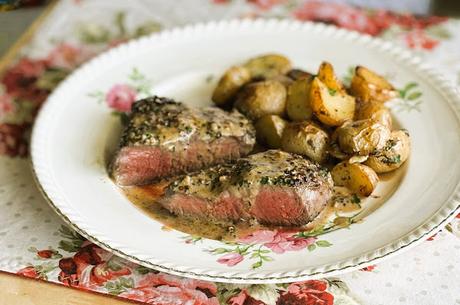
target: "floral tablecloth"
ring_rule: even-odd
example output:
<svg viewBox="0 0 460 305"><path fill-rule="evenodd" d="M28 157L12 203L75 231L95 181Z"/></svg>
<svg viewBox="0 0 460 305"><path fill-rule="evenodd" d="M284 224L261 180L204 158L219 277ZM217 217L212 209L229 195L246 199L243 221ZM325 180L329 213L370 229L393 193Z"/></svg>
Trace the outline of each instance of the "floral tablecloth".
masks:
<svg viewBox="0 0 460 305"><path fill-rule="evenodd" d="M18 57L0 75L0 270L59 283L73 287L97 291L152 304L193 304L266 305L296 304L320 305L343 304L460 304L460 221L458 217L440 232L421 245L389 261L338 277L278 285L231 285L188 279L157 272L121 259L89 242L67 227L48 206L34 184L28 159L28 145L31 127L39 107L60 81L85 61L103 51L131 39L167 28L196 22L229 18L281 17L330 23L352 30L388 39L412 49L427 60L440 67L450 79L460 85L460 21L438 17L420 17L383 11L363 10L341 4L328 4L318 1L269 0L178 0L174 1L160 0L115 1L93 0L61 0L37 31L32 41L23 47ZM127 85L118 85L108 92L95 95L115 110L123 112L136 96L135 90Z"/></svg>

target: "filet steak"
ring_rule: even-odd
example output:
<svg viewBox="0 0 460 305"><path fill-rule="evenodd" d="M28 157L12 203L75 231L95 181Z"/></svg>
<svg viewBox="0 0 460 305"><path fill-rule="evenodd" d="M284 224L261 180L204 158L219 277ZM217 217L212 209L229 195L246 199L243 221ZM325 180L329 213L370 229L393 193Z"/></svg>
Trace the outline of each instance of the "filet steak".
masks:
<svg viewBox="0 0 460 305"><path fill-rule="evenodd" d="M127 124L120 141L120 146L110 166L112 176L117 184L124 186L148 184L159 179L198 170L216 164L234 160L249 153L255 144L255 131L250 121L237 111L227 112L216 107L198 108L192 108L167 98L153 96L134 103Z"/></svg>
<svg viewBox="0 0 460 305"><path fill-rule="evenodd" d="M323 209L332 195L332 180L328 170L315 163L300 156L277 150L270 150L239 159L234 164L222 164L188 175L179 178L170 185L160 203L165 208L175 215L221 223L228 223L245 222L287 226L302 226L313 220Z"/></svg>

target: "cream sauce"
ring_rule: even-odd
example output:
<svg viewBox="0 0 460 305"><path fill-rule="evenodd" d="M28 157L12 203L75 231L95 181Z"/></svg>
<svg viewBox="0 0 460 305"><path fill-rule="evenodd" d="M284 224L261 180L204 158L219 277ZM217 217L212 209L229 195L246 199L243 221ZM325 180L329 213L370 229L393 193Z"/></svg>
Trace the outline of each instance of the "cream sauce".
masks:
<svg viewBox="0 0 460 305"><path fill-rule="evenodd" d="M247 223L241 223L234 225L212 223L200 220L193 220L183 217L179 217L169 212L158 203L158 199L163 195L167 183L161 184L145 186L123 187L122 190L129 200L149 216L163 224L165 230L173 229L195 236L218 240L233 241L239 237L245 236L258 229L268 228L260 225L252 226Z"/></svg>
<svg viewBox="0 0 460 305"><path fill-rule="evenodd" d="M246 222L238 223L233 225L212 223L200 220L193 220L183 217L179 217L170 213L158 203L158 200L163 194L169 182L164 182L153 185L126 187L121 188L123 192L131 202L149 216L163 224L165 230L174 229L194 236L230 242L247 235L257 230L265 229L274 230L274 229L292 231L308 231L331 222L336 215L343 212L347 213L360 211L360 205L355 203L356 197L349 191L342 187L334 187L334 194L333 199L321 213L310 223L302 227L287 227L256 225L252 225Z"/></svg>
<svg viewBox="0 0 460 305"><path fill-rule="evenodd" d="M245 138L244 142L253 145L255 141L253 128L250 122L243 115L236 111L228 112L216 107L196 108L190 108L183 104L177 103L165 98L152 97L140 101L134 104L129 123L121 139L121 145L142 146L160 146L169 150L175 150L178 143L188 145L192 137L199 139L207 143L211 142L221 137L230 137Z"/></svg>

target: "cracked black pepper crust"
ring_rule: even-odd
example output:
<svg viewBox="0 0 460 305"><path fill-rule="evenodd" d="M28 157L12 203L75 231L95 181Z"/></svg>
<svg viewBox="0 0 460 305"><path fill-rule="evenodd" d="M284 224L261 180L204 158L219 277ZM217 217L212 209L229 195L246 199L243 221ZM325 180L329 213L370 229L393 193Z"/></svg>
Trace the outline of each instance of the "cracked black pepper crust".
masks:
<svg viewBox="0 0 460 305"><path fill-rule="evenodd" d="M168 149L173 149L178 144L186 144L193 139L199 139L205 142L211 142L222 137L234 137L239 138L246 144L255 144L255 131L250 121L236 110L229 113L221 109L215 107L197 108L190 108L183 104L168 98L154 96L137 101L133 105L132 110L126 127L121 138L120 147L129 146L162 146Z"/></svg>
<svg viewBox="0 0 460 305"><path fill-rule="evenodd" d="M205 198L210 198L217 195L221 192L233 188L246 188L252 186L272 185L290 187L303 187L307 186L311 189L319 188L326 183L332 187L331 177L329 171L323 167L298 155L276 150L271 150L251 155L245 158L238 159L235 163L218 165L201 171L194 174L183 176L172 183L169 189L170 192L179 192L191 195L195 195Z"/></svg>

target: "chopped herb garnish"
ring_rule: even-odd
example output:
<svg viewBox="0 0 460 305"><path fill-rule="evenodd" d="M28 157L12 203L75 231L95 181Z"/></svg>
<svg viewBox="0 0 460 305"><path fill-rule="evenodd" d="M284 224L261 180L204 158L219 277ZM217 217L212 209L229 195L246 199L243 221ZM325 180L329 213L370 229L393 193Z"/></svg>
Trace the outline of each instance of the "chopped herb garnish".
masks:
<svg viewBox="0 0 460 305"><path fill-rule="evenodd" d="M383 162L387 164L397 164L401 162L401 157L398 153L398 155L391 157L385 156Z"/></svg>
<svg viewBox="0 0 460 305"><path fill-rule="evenodd" d="M269 179L270 181L269 177L265 176L261 178L260 183L264 185L269 183Z"/></svg>
<svg viewBox="0 0 460 305"><path fill-rule="evenodd" d="M386 151L388 151L392 149L397 143L397 141L392 139L391 139L389 140L388 140L383 150Z"/></svg>
<svg viewBox="0 0 460 305"><path fill-rule="evenodd" d="M359 207L360 209L361 207L360 202L361 204L361 199L355 194L353 194L351 198L351 202L358 205Z"/></svg>
<svg viewBox="0 0 460 305"><path fill-rule="evenodd" d="M351 198L351 202L356 204L361 202L361 199L355 194L353 194Z"/></svg>
<svg viewBox="0 0 460 305"><path fill-rule="evenodd" d="M332 97L333 96L336 94L337 90L329 88L328 89L329 93Z"/></svg>

